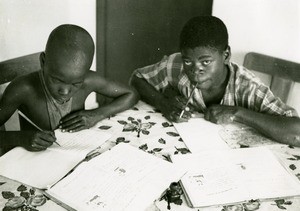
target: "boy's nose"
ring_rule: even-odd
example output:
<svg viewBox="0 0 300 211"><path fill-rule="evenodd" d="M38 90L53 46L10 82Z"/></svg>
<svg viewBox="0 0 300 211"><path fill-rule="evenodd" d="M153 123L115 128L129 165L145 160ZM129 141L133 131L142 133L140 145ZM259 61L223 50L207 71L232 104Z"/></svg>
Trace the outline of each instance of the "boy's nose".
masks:
<svg viewBox="0 0 300 211"><path fill-rule="evenodd" d="M60 95L68 95L71 91L70 87L66 86L64 87L60 87L58 91Z"/></svg>
<svg viewBox="0 0 300 211"><path fill-rule="evenodd" d="M203 72L203 68L200 62L196 62L193 67L193 73Z"/></svg>

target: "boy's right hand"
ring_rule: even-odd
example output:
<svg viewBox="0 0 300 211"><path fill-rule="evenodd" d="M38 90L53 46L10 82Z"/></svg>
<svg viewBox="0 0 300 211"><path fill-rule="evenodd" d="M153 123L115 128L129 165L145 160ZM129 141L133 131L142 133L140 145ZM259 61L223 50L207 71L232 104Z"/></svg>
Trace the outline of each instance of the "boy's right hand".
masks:
<svg viewBox="0 0 300 211"><path fill-rule="evenodd" d="M180 113L181 113L185 106L186 102L184 98L180 96L178 96L171 98L167 99L162 102L161 101L160 109L163 114L169 121L174 122L187 122L191 117L192 116L190 111L185 110L185 111L180 119Z"/></svg>
<svg viewBox="0 0 300 211"><path fill-rule="evenodd" d="M53 131L24 131L25 133L25 138L24 136L25 141L21 145L26 149L29 151L40 151L45 150L50 146L57 140Z"/></svg>

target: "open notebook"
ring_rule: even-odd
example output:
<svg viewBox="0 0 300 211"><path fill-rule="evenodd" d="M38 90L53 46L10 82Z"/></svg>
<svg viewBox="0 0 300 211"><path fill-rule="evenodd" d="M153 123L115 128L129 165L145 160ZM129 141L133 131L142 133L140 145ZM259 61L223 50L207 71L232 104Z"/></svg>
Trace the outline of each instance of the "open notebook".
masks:
<svg viewBox="0 0 300 211"><path fill-rule="evenodd" d="M0 158L0 175L40 189L45 189L55 183L64 176L86 157L88 153L100 146L111 137L111 135L96 129L88 129L73 133L63 133L59 130L55 130L55 135L60 146L54 144L46 150L38 152L30 152L21 147L17 147L8 152L1 157Z"/></svg>
<svg viewBox="0 0 300 211"><path fill-rule="evenodd" d="M177 182L184 173L182 169L176 168L174 164L157 157L127 144L121 143L89 161L81 163L74 171L45 192L50 198L70 210L90 211L95 210L126 210L130 211L135 210L145 210L156 199L160 197L163 192L167 189L172 182Z"/></svg>
<svg viewBox="0 0 300 211"><path fill-rule="evenodd" d="M202 152L198 154L180 155L171 157L172 161L176 164L188 171L181 179L182 186L189 205L193 207L203 207L217 205L231 204L253 199L272 199L280 197L288 197L300 195L300 183L298 179L284 168L281 164L269 149L261 147L248 148L225 150L211 150L206 152Z"/></svg>

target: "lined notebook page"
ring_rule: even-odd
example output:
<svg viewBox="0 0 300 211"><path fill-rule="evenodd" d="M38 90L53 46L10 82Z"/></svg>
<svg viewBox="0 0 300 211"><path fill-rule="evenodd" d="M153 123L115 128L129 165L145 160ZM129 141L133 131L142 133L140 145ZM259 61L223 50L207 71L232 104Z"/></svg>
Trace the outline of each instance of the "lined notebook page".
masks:
<svg viewBox="0 0 300 211"><path fill-rule="evenodd" d="M89 152L102 144L112 136L109 134L98 130L85 130L74 133L62 133L58 131L55 131L57 141L61 146L54 144L45 151L35 152L30 152L21 147L17 147L8 152L0 158L0 173L1 175L28 185L38 188L44 189L58 181L80 162Z"/></svg>
<svg viewBox="0 0 300 211"><path fill-rule="evenodd" d="M59 146L55 144L52 145L51 150L59 151L63 150L66 153L71 151L72 155L73 153L77 153L85 155L99 146L100 146L107 140L111 137L111 134L106 133L98 130L96 129L88 129L73 133L64 132L64 133L59 130L55 130L55 135L57 139L57 142L62 146Z"/></svg>
<svg viewBox="0 0 300 211"><path fill-rule="evenodd" d="M63 203L67 204L77 210L144 210L168 188L171 182L178 181L184 172L175 168L173 164L126 144L119 144L108 151L102 154L88 162L82 164L73 172L46 192Z"/></svg>

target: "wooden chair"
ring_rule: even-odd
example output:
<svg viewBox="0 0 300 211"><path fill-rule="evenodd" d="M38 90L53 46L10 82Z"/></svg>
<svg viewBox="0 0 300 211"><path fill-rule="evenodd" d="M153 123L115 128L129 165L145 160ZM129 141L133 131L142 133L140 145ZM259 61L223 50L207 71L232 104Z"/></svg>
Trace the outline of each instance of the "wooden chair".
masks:
<svg viewBox="0 0 300 211"><path fill-rule="evenodd" d="M256 71L271 75L271 81L270 88L276 97L277 95L281 100L286 103L288 98L288 95L290 91L291 87L294 82L300 82L300 64L293 62L274 57L253 52L249 52L251 53L247 53L244 59L244 65L247 69Z"/></svg>
<svg viewBox="0 0 300 211"><path fill-rule="evenodd" d="M17 77L29 73L39 70L40 68L39 56L41 52L37 52L39 53L35 53L12 59L0 62L0 100L1 98L4 90L8 83ZM0 130L5 130L5 127L0 125Z"/></svg>

